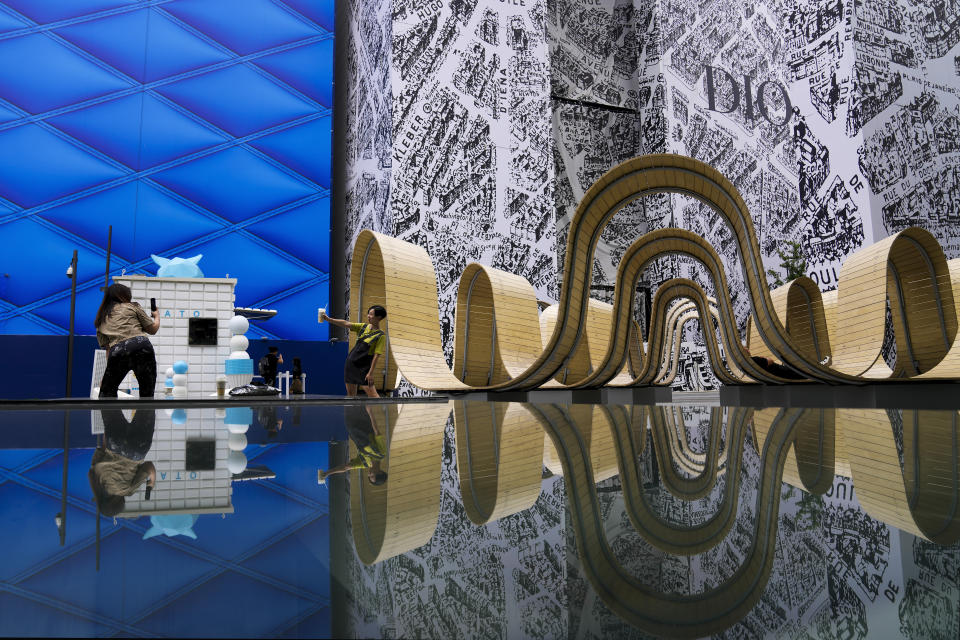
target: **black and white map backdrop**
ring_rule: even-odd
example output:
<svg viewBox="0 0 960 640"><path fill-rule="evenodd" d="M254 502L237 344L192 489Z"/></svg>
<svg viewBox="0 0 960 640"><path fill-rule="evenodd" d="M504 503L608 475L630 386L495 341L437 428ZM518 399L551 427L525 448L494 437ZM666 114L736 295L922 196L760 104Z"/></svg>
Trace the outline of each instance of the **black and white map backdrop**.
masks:
<svg viewBox="0 0 960 640"><path fill-rule="evenodd" d="M451 349L455 290L465 263L475 260L525 276L546 302L555 299L569 221L583 192L605 171L628 157L655 152L676 152L708 162L733 180L752 211L767 268L779 268L778 249L792 239L800 242L812 276L824 290L835 288L840 264L847 255L909 225L923 226L935 234L951 259L960 255L960 0L413 0L352 1L349 163L347 242L349 247L361 227L374 228L426 247L438 270L443 341ZM619 257L631 241L649 229L671 223L705 235L724 257L741 328L750 310L730 233L706 207L681 196L657 196L632 205L617 216L601 237L592 285L593 297L609 299ZM676 384L689 389L713 387L698 328L689 330L684 346L685 364ZM640 288L653 289L668 277L689 276L712 288L695 265L679 260L662 260L646 272ZM706 75L713 68L715 105L710 109Z"/></svg>

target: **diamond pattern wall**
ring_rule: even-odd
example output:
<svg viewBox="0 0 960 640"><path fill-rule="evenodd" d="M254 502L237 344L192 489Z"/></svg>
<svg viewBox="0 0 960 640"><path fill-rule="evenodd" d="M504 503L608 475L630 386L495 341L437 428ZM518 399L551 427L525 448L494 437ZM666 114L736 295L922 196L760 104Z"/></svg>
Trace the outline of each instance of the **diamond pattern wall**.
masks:
<svg viewBox="0 0 960 640"><path fill-rule="evenodd" d="M95 510L87 477L92 449L70 449L68 459L66 539L61 547L52 516L60 511L63 492L63 449L0 449L0 513L6 526L0 532L0 542L8 551L0 562L0 634L6 636L121 637L261 637L265 636L330 637L330 530L327 489L316 484L316 469L327 467L328 445L325 441L247 446L245 453L251 464L264 465L278 473L275 479L233 483L231 515L204 514L194 523L195 540L183 536L142 538L151 525L150 519L101 518L101 570L95 569Z"/></svg>
<svg viewBox="0 0 960 640"><path fill-rule="evenodd" d="M0 334L65 334L69 323L69 280L63 276L74 248L79 250L77 332L91 335L105 270L108 226L113 225L111 273L157 273L149 254L171 257L205 254L200 266L209 277L237 277L237 305L278 309L275 319L251 326L251 335L287 339L327 339L327 325L314 322L315 309L329 301L330 209L330 148L332 117L334 0L0 0L0 257Z"/></svg>

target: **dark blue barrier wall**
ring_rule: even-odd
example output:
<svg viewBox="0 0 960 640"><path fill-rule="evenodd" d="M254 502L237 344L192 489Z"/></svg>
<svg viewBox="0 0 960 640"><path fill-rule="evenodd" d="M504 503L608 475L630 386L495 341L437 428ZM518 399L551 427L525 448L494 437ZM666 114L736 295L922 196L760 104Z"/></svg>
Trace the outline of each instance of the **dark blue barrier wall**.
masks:
<svg viewBox="0 0 960 640"><path fill-rule="evenodd" d="M67 350L67 336L15 335L0 335L0 352L3 356L3 364L0 368L0 399L62 398L66 396ZM307 377L306 390L308 394L344 395L343 366L347 351L347 342L277 340L273 341L252 340L247 351L255 363L267 352L269 346L277 346L286 361L280 370L290 370L294 357L299 357ZM93 357L97 344L93 336L76 336L74 344L74 361L71 397L89 397Z"/></svg>

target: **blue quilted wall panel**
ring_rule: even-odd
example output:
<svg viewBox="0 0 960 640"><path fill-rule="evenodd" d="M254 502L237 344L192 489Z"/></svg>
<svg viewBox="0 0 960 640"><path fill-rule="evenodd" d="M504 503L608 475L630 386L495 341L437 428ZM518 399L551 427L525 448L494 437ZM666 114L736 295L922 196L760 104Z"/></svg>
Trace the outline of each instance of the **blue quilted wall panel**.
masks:
<svg viewBox="0 0 960 640"><path fill-rule="evenodd" d="M0 0L0 334L66 334L69 320L70 281L64 274L74 249L79 251L77 333L91 334L106 267L107 227L113 225L111 274L156 274L150 253L166 257L204 255L199 265L207 277L237 277L237 306L277 309L277 317L251 326L251 334L281 339L326 340L328 325L315 323L316 309L329 301L331 133L333 96L334 0Z"/></svg>
<svg viewBox="0 0 960 640"><path fill-rule="evenodd" d="M248 445L244 452L251 464L265 466L277 474L274 479L232 483L232 514L201 514L191 529L197 538L161 535L143 539L152 522L147 518L101 518L101 568L95 570L96 513L87 476L93 449L70 449L66 485L67 514L64 546L60 546L53 515L60 512L64 490L62 449L0 449L0 504L5 526L0 531L0 544L17 553L6 552L0 562L0 635L38 637L311 637L331 637L330 523L327 487L316 484L316 469L328 467L329 447L327 441Z"/></svg>

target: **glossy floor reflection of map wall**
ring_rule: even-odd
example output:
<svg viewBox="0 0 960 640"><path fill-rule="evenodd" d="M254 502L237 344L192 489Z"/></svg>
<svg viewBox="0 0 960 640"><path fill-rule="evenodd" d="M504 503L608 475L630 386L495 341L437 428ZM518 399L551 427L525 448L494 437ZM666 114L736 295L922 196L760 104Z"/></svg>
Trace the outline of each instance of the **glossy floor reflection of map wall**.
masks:
<svg viewBox="0 0 960 640"><path fill-rule="evenodd" d="M456 465L452 424L446 429L442 474L436 490L441 492L439 522L428 545L371 566L362 565L352 552L350 563L350 630L353 637L512 637L555 638L567 635L565 582L566 578L563 497L563 484L560 478L545 479L541 494L534 507L479 527L468 520L462 501Z"/></svg>
<svg viewBox="0 0 960 640"><path fill-rule="evenodd" d="M875 410L727 410L688 406L650 409L654 422L629 418L642 501L649 510L638 529L635 496L629 497L624 473L618 474L618 435L606 433L603 415L616 415L617 407L523 405L519 410L568 420L589 451L591 492L602 534L617 565L652 596L681 601L708 621L709 633L694 633L675 619L666 637L913 638L954 638L960 629L960 559L955 502L957 483L956 415ZM612 584L600 584L611 575L597 570L596 538L585 542L571 491L582 479L552 476L541 481L539 498L530 508L481 525L471 522L464 485L463 431L447 423L439 481L439 521L428 543L367 566L347 546L349 623L343 631L352 637L433 637L466 636L526 638L650 637L650 627L677 615L675 611L655 611L639 625L610 605ZM677 553L651 540L654 519L676 530L723 531ZM696 498L677 495L677 479L704 468L704 455L711 450L721 458L714 484ZM544 468L556 468L556 450L569 451L556 431L550 432L554 447L544 449ZM733 500L731 523L716 529L716 519ZM717 449L710 443L718 424L725 424ZM757 526L772 504L772 527ZM784 428L784 417L813 418ZM746 609L736 609L741 597L751 602ZM673 435L660 441L663 424ZM803 488L817 477L815 493ZM943 545L925 539L942 534ZM483 450L471 443L474 459ZM351 478L351 491L364 478ZM918 454L928 461L911 462Z"/></svg>

